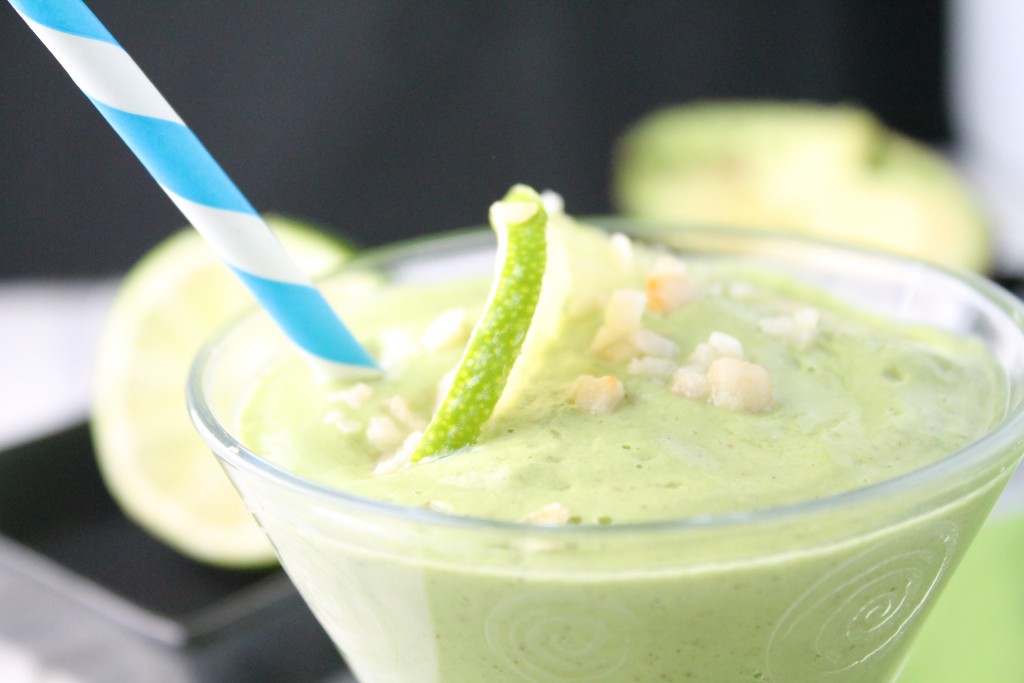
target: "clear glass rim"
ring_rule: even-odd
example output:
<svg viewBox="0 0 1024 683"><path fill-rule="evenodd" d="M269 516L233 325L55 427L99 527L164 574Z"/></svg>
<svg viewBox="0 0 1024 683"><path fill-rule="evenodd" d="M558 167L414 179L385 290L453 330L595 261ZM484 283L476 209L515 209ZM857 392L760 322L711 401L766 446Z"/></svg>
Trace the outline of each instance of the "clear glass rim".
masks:
<svg viewBox="0 0 1024 683"><path fill-rule="evenodd" d="M295 474L260 457L235 438L216 417L205 396L206 372L219 347L260 311L250 311L229 323L203 345L192 365L186 388L187 409L197 430L218 458L233 466L255 474L276 484L336 505L403 522L514 534L528 534L558 537L617 536L705 529L737 528L748 525L783 522L812 517L889 498L941 481L948 480L980 463L993 462L1024 439L1024 399L1011 408L995 427L978 439L935 462L887 480L821 498L799 501L778 506L647 522L609 525L542 525L455 515L425 508L410 507L351 494ZM704 228L675 225L672 230L690 237L753 239L775 243L792 242L836 251L859 253L874 259L923 267L967 286L993 304L1024 335L1024 302L997 284L978 274L957 271L904 256L814 236L748 228ZM494 238L487 228L471 227L406 240L369 250L343 265L342 270L365 268L416 254L424 244L442 241L453 250L484 247ZM664 230L665 224L600 216L580 220L612 230L623 229L642 239L650 231Z"/></svg>

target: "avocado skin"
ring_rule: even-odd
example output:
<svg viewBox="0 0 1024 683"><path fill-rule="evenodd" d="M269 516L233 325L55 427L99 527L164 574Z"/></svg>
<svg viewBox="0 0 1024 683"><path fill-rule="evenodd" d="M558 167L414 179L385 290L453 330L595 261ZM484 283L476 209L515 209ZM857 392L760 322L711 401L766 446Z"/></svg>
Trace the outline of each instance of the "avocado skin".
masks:
<svg viewBox="0 0 1024 683"><path fill-rule="evenodd" d="M612 198L620 213L645 219L684 224L736 226L802 232L906 254L955 268L989 273L993 263L992 233L979 204L954 167L941 154L923 144L889 129L868 110L854 106L798 102L737 100L700 102L663 108L644 117L624 133L615 145L612 178Z"/></svg>

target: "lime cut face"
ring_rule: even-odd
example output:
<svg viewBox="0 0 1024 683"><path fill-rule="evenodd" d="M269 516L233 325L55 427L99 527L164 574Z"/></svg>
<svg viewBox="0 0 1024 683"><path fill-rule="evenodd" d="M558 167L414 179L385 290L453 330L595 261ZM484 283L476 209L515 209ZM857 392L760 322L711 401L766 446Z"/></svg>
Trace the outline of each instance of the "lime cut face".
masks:
<svg viewBox="0 0 1024 683"><path fill-rule="evenodd" d="M195 432L184 406L184 387L193 356L206 339L232 317L256 305L244 287L195 231L189 228L168 237L144 256L125 276L102 330L96 358L91 430L99 468L110 493L127 516L152 535L196 561L228 567L252 567L274 563L273 550L208 447ZM313 276L333 270L352 253L344 243L304 223L278 216L266 216L268 224L301 268Z"/></svg>

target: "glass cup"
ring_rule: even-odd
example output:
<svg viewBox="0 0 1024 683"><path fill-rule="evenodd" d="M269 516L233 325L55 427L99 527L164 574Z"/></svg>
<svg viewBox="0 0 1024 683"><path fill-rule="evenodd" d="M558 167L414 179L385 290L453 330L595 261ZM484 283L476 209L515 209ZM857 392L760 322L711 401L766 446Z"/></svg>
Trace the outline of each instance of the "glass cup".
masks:
<svg viewBox="0 0 1024 683"><path fill-rule="evenodd" d="M1020 460L1024 435L1024 309L1015 298L982 278L948 271L904 258L797 237L752 233L655 228L605 221L610 228L631 233L637 239L666 242L690 260L740 259L768 264L897 320L925 323L974 337L992 351L1005 373L1008 399L1003 420L984 437L932 464L896 478L842 494L779 507L644 524L546 527L459 517L365 499L303 479L265 461L233 435L233 420L253 381L287 344L260 312L247 316L211 342L198 356L187 393L192 418L270 538L287 572L362 683L559 683L653 681L894 681L915 631ZM336 278L422 282L491 272L494 238L484 231L444 235L373 252L346 267Z"/></svg>

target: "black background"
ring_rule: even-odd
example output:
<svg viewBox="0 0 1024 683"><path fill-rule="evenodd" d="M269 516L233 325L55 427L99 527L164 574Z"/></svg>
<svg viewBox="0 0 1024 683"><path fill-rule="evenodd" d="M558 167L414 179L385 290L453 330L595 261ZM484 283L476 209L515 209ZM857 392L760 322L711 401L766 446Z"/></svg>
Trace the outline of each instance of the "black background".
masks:
<svg viewBox="0 0 1024 683"><path fill-rule="evenodd" d="M854 102L870 107L889 125L934 144L951 142L944 88L946 20L943 3L905 0L694 0L673 2L551 1L524 2L388 0L366 1L91 0L89 5L160 89L259 210L285 212L324 224L365 245L486 221L486 207L516 181L559 190L574 214L607 212L612 143L626 126L661 105L715 97L772 97ZM183 218L9 5L0 4L0 277L121 273L159 239L185 224Z"/></svg>

